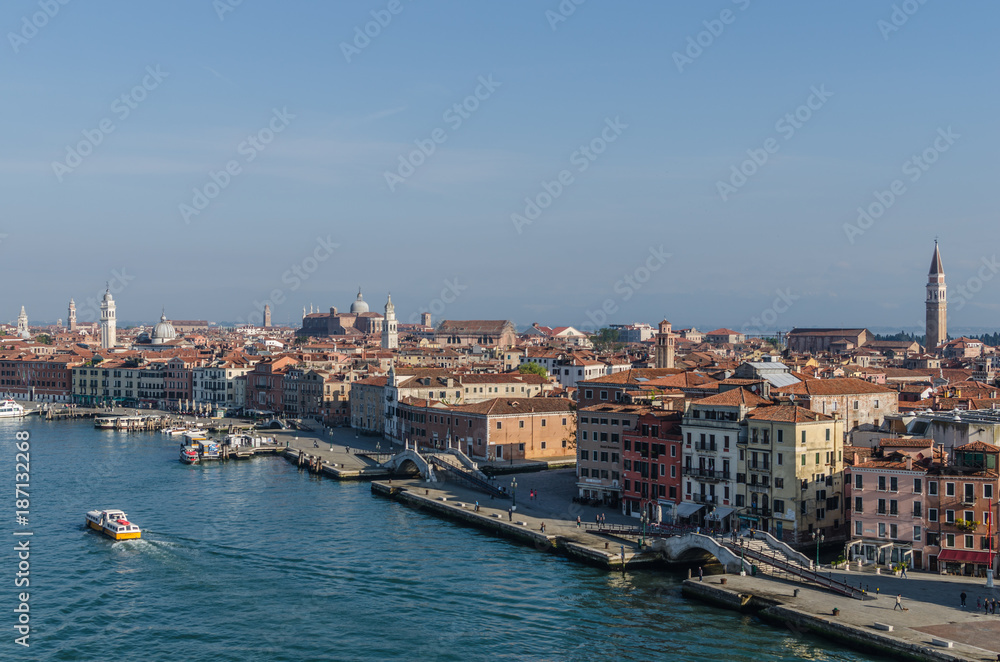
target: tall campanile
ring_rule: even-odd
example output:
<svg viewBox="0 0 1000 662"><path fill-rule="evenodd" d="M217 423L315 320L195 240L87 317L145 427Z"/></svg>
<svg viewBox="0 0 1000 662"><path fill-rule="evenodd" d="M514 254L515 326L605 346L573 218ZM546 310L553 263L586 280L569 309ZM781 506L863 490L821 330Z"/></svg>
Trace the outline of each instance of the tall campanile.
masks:
<svg viewBox="0 0 1000 662"><path fill-rule="evenodd" d="M937 241L936 241L928 278L926 304L926 350L933 354L938 352L941 344L947 341L947 306L945 276Z"/></svg>

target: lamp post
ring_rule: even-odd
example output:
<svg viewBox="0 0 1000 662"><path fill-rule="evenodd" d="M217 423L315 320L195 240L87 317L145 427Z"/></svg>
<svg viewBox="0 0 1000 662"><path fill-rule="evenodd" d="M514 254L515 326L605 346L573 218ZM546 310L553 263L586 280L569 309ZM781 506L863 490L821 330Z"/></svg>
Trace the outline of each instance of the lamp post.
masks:
<svg viewBox="0 0 1000 662"><path fill-rule="evenodd" d="M511 482L512 498L512 510L516 510L516 489L517 485L516 478L512 478Z"/></svg>
<svg viewBox="0 0 1000 662"><path fill-rule="evenodd" d="M646 524L648 519L647 512L648 505L644 504L642 507L642 511L640 516L641 528L642 526L640 541L639 543L640 549L645 545L646 528Z"/></svg>
<svg viewBox="0 0 1000 662"><path fill-rule="evenodd" d="M813 538L816 542L816 564L817 570L820 566L819 557L819 549L820 543L825 540L825 536L821 533L813 532L812 535Z"/></svg>
<svg viewBox="0 0 1000 662"><path fill-rule="evenodd" d="M987 573L987 579L986 588L990 589L994 588L994 552L992 543L993 539L992 525L993 513L992 498L989 501L989 509L987 513L988 534L989 546L989 561Z"/></svg>

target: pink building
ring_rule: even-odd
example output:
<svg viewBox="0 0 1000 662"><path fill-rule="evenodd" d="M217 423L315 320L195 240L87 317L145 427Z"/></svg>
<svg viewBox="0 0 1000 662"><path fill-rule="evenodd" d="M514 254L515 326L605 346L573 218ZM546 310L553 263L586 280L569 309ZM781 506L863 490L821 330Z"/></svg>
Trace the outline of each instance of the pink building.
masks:
<svg viewBox="0 0 1000 662"><path fill-rule="evenodd" d="M912 568L924 569L923 553L925 537L926 494L927 488L926 467L914 462L912 457L896 452L885 458L872 458L855 466L846 468L846 500L850 510L851 534L847 548L847 558L852 561L862 559L863 563L889 566L901 562Z"/></svg>

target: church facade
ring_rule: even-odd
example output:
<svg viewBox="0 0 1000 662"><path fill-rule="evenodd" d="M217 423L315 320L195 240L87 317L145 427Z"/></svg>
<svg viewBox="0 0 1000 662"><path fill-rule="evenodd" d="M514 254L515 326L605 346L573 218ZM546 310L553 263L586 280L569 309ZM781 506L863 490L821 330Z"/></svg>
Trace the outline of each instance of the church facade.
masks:
<svg viewBox="0 0 1000 662"><path fill-rule="evenodd" d="M356 300L351 304L349 312L345 313L338 312L337 308L331 307L327 313L315 312L306 313L303 309L302 327L295 333L299 336L316 337L347 336L353 336L357 337L374 335L381 336L383 330L384 316L378 313L370 312L368 303L364 301L360 288Z"/></svg>

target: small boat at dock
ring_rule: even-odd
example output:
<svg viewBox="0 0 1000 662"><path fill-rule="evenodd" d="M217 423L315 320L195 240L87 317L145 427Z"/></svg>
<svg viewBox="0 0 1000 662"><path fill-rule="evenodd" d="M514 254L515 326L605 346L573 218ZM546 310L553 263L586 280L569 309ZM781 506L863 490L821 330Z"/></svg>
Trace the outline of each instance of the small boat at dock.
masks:
<svg viewBox="0 0 1000 662"><path fill-rule="evenodd" d="M25 416L25 408L12 399L0 400L0 418L19 418Z"/></svg>
<svg viewBox="0 0 1000 662"><path fill-rule="evenodd" d="M95 510L86 513L86 523L88 527L101 532L115 540L140 539L141 531L138 526L128 521L127 516L123 511L115 509Z"/></svg>
<svg viewBox="0 0 1000 662"><path fill-rule="evenodd" d="M192 464L199 462L200 458L198 451L193 446L182 446L180 452L180 460L185 463Z"/></svg>

